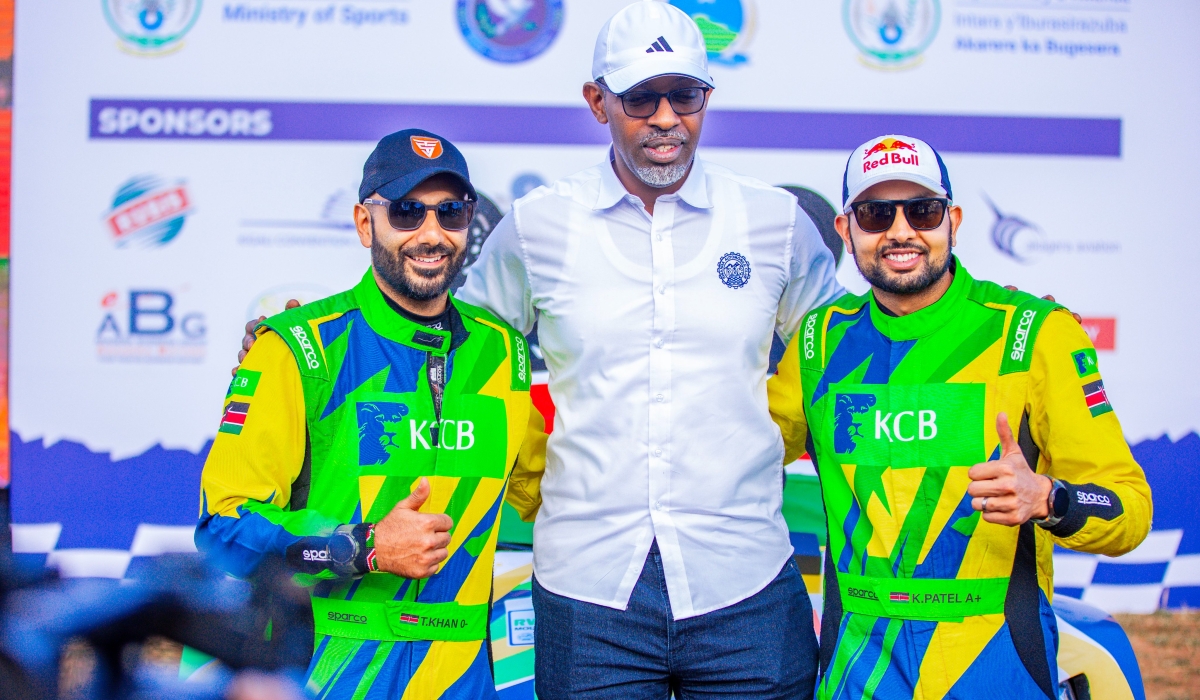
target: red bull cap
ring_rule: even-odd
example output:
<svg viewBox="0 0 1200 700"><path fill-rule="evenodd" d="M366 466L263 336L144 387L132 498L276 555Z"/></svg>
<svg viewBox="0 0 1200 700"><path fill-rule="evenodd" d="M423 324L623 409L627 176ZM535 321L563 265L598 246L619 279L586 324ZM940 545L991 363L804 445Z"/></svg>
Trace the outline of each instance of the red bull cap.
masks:
<svg viewBox="0 0 1200 700"><path fill-rule="evenodd" d="M880 182L895 180L903 180L918 184L946 197L953 199L948 172L939 154L924 141L901 135L888 135L873 139L856 148L849 157L843 179L843 212L848 214L850 205L867 189Z"/></svg>

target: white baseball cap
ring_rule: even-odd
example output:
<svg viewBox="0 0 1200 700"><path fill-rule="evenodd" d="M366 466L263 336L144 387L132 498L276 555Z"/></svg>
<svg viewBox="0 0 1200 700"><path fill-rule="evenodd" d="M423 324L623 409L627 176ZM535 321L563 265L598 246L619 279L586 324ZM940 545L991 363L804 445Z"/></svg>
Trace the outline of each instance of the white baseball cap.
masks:
<svg viewBox="0 0 1200 700"><path fill-rule="evenodd" d="M648 79L663 75L681 75L695 78L711 87L715 87L708 70L708 58L704 38L695 22L683 11L661 0L640 0L620 9L600 30L595 46L592 69L593 79L603 78L611 92L619 94Z"/></svg>
<svg viewBox="0 0 1200 700"><path fill-rule="evenodd" d="M894 180L901 180L915 183L953 200L948 172L939 154L924 141L900 135L888 135L873 139L856 148L849 157L843 179L843 213L849 213L849 205L863 192L877 183Z"/></svg>

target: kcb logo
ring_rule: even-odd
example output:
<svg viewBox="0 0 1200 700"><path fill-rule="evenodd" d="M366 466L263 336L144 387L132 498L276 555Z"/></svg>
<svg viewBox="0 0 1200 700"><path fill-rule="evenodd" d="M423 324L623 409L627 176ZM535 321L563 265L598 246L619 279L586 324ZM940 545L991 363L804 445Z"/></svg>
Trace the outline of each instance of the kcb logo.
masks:
<svg viewBox="0 0 1200 700"><path fill-rule="evenodd" d="M159 55L180 49L182 40L195 24L201 12L202 0L102 0L105 17L110 27L117 35L124 50L139 55Z"/></svg>

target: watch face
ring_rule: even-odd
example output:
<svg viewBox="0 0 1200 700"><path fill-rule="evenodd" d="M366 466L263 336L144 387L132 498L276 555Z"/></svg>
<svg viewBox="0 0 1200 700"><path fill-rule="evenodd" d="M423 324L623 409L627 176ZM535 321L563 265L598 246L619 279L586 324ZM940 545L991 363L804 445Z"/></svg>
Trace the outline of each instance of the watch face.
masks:
<svg viewBox="0 0 1200 700"><path fill-rule="evenodd" d="M1053 515L1060 518L1066 515L1070 501L1070 494L1066 488L1056 484L1055 490L1053 496Z"/></svg>
<svg viewBox="0 0 1200 700"><path fill-rule="evenodd" d="M351 563L354 559L357 552L357 545L352 535L344 533L338 533L331 537L329 541L328 548L330 554L330 558L335 564L344 565Z"/></svg>

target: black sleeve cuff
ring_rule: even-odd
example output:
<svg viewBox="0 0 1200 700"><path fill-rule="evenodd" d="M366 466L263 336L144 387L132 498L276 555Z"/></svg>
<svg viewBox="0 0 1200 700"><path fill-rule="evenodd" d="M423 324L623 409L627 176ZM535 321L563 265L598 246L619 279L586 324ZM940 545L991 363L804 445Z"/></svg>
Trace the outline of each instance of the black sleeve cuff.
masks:
<svg viewBox="0 0 1200 700"><path fill-rule="evenodd" d="M360 576L368 571L367 557L368 553L367 540L370 524L341 525L332 537L311 536L302 538L286 548L285 558L289 566L299 573L318 574L329 571L341 576ZM345 561L352 555L352 559Z"/></svg>
<svg viewBox="0 0 1200 700"><path fill-rule="evenodd" d="M1070 496L1067 512L1057 524L1047 529L1054 536L1062 538L1071 536L1083 529L1089 517L1110 521L1123 514L1123 505L1120 499L1113 491L1094 484L1075 485L1068 482L1062 482Z"/></svg>

